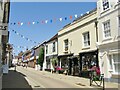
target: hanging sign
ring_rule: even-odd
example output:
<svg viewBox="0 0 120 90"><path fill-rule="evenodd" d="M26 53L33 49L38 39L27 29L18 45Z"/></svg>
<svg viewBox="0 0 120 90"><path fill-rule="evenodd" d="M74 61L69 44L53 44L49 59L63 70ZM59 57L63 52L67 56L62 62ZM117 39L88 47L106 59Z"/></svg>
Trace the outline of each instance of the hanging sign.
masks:
<svg viewBox="0 0 120 90"><path fill-rule="evenodd" d="M3 31L8 30L8 24L0 23L0 30L5 30Z"/></svg>

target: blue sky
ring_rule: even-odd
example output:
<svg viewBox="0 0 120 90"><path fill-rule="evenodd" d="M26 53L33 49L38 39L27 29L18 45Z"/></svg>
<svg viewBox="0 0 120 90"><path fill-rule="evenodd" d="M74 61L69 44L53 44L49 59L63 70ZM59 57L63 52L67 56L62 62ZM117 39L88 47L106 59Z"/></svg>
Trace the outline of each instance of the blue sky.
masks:
<svg viewBox="0 0 120 90"><path fill-rule="evenodd" d="M21 22L25 23L21 26L17 24L15 25L9 25L10 30L9 28L10 34L9 43L13 44L17 47L14 48L16 54L22 50L26 50L17 46L27 46L28 48L29 49L38 44L36 44L25 39L20 37L20 36L16 34L11 30L14 30L18 32L20 34L38 43L40 43L51 38L53 36L61 29L67 24L71 22L75 19L74 15L77 14L79 17L81 14L85 14L88 11L90 11L95 8L96 8L96 2L36 2L38 3L32 2L11 2L10 15L9 22L11 23L15 23ZM41 22L47 20L48 20L48 22L47 24L43 23L43 25ZM56 19L56 21L51 23L50 20L53 20ZM38 24L31 24L33 22L39 22ZM71 21L69 18L69 16L73 16ZM61 22L60 23L59 18L63 18L63 19ZM64 19L66 16L67 18L67 20ZM27 23L30 22L30 24L29 26Z"/></svg>

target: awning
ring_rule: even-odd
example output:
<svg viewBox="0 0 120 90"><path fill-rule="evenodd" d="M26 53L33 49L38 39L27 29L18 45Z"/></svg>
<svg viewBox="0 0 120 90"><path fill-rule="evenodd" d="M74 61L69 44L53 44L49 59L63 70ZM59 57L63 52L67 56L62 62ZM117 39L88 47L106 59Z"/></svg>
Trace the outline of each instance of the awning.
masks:
<svg viewBox="0 0 120 90"><path fill-rule="evenodd" d="M94 50L84 51L79 53L79 55L82 54L92 53L97 52L98 54L98 49L96 49Z"/></svg>
<svg viewBox="0 0 120 90"><path fill-rule="evenodd" d="M73 56L73 53L70 54L60 55L59 54L58 58L64 57L68 57Z"/></svg>

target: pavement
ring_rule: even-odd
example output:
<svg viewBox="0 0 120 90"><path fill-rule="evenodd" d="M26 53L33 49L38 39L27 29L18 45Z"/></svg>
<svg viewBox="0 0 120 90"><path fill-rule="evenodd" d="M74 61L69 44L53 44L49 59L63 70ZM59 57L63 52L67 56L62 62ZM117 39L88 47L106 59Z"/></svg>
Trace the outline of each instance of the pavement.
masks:
<svg viewBox="0 0 120 90"><path fill-rule="evenodd" d="M13 70L15 69L10 69L8 74L3 74L2 79L2 89L4 90L11 89L11 90L19 88L32 90L31 86L30 86L25 78L25 75L19 72L15 71Z"/></svg>
<svg viewBox="0 0 120 90"><path fill-rule="evenodd" d="M15 72L13 68L12 68L8 71L10 72L6 75L3 75L2 85L3 89L4 90L6 88L22 88L32 90L32 85L30 85L30 81L26 79L26 76L24 74L17 71ZM57 80L58 80L58 79L62 81L62 80L66 82L75 84L76 86L80 86L84 88L98 88L94 82L92 86L89 86L90 82L89 84L89 79L80 77L67 75L54 73L49 72L45 71L38 71L32 68L28 68L30 67L26 68L22 68L30 71L34 71L36 73L42 73L42 74L47 76L45 77L53 78ZM118 88L120 85L117 83L109 82L105 82L105 88L111 88L111 90L114 88L114 89L118 90Z"/></svg>

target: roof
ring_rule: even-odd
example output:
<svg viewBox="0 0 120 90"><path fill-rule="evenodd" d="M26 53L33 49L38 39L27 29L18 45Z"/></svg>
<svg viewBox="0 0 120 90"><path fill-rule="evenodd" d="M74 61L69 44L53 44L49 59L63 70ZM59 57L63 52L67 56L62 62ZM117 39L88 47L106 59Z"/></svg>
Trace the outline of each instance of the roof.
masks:
<svg viewBox="0 0 120 90"><path fill-rule="evenodd" d="M86 16L89 15L94 12L97 11L97 8L94 9L90 11L91 12L86 13L83 15L79 17L74 20L73 21L73 22L68 24L63 27L63 29L68 27L73 24L77 21L79 21ZM61 31L60 29L59 31Z"/></svg>
<svg viewBox="0 0 120 90"><path fill-rule="evenodd" d="M47 41L45 42L47 43L57 39L58 38L58 34L55 35L50 39Z"/></svg>

